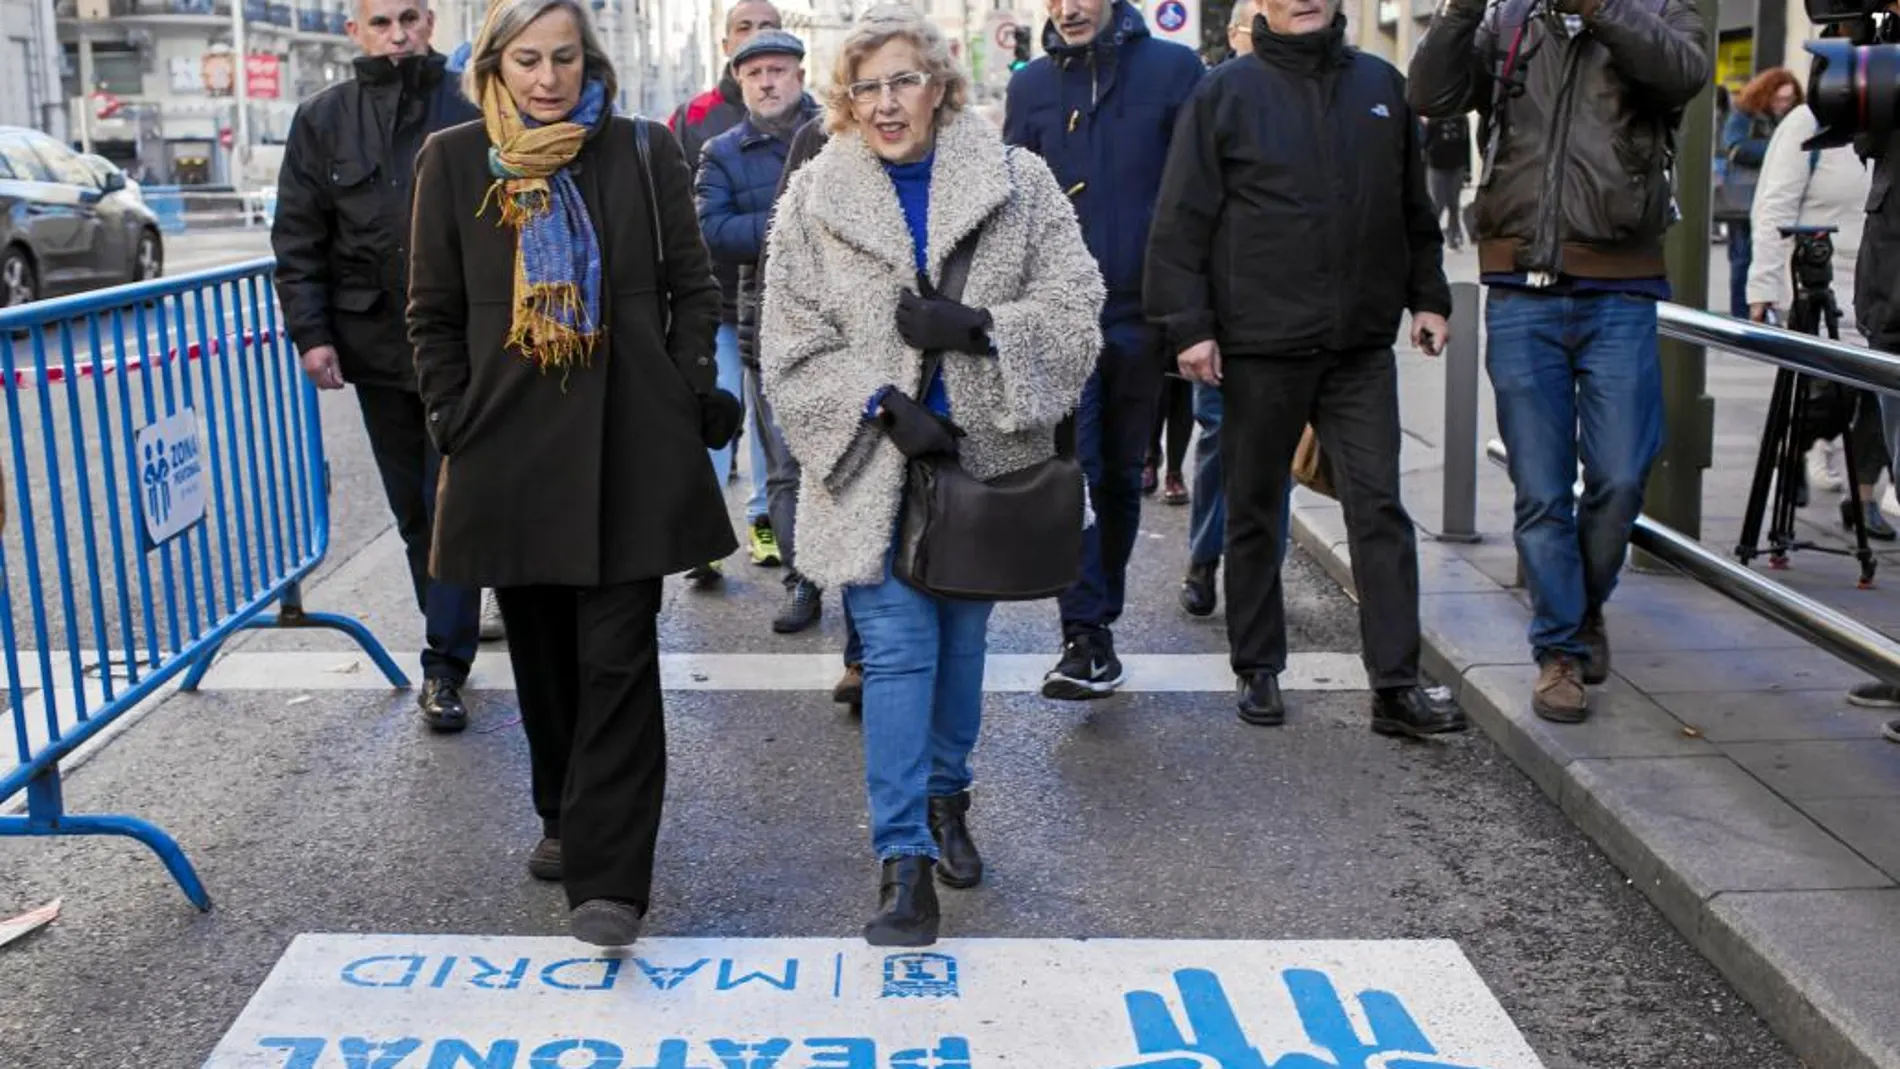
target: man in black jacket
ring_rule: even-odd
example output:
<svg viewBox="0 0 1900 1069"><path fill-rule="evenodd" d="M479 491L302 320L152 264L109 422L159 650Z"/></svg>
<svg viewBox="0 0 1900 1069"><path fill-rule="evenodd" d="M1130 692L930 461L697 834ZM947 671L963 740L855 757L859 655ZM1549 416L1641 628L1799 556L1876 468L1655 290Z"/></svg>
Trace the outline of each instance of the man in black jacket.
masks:
<svg viewBox="0 0 1900 1069"><path fill-rule="evenodd" d="M439 458L426 431L405 320L411 205L415 158L429 134L480 117L445 72L445 58L429 49L434 17L424 0L361 0L347 29L365 54L355 61L355 78L324 89L300 105L293 120L282 160L272 242L277 262L276 281L290 339L300 352L305 372L320 390L354 386L388 501L406 548L415 595L427 618L420 711L430 728L455 733L468 724L461 693L479 641L480 590L430 580L428 564Z"/></svg>
<svg viewBox="0 0 1900 1069"><path fill-rule="evenodd" d="M1464 729L1463 714L1434 702L1419 685L1418 579L1413 525L1399 498L1400 433L1394 345L1404 311L1413 312L1412 343L1435 355L1448 338L1449 289L1442 270L1442 240L1426 192L1416 122L1405 104L1403 79L1390 65L1347 47L1337 0L1265 0L1252 32L1253 54L1222 65L1202 84L1183 113L1169 153L1147 256L1145 308L1164 329L1184 375L1223 391L1222 455L1227 495L1227 617L1242 720L1260 726L1284 722L1278 679L1288 657L1281 571L1289 468L1304 427L1313 424L1330 462L1348 526L1367 672L1375 692L1371 727L1382 734L1422 735Z"/></svg>

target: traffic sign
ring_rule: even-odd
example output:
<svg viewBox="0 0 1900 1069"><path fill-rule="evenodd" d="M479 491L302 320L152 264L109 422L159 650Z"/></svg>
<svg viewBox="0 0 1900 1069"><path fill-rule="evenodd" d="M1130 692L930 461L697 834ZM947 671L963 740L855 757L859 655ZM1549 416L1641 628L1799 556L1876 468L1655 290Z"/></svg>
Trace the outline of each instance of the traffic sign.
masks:
<svg viewBox="0 0 1900 1069"><path fill-rule="evenodd" d="M1160 0L1147 9L1154 33L1160 38L1189 46L1198 50L1202 43L1200 39L1200 0Z"/></svg>
<svg viewBox="0 0 1900 1069"><path fill-rule="evenodd" d="M1004 21L997 24L994 34L994 40L998 47L1011 50L1014 46L1016 23L1009 21Z"/></svg>

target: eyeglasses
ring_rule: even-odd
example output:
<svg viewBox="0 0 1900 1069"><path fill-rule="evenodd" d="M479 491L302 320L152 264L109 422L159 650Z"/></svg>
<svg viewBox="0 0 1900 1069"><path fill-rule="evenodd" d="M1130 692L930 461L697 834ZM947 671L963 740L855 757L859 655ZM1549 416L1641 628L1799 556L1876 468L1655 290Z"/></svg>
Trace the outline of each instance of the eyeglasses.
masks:
<svg viewBox="0 0 1900 1069"><path fill-rule="evenodd" d="M852 82L846 88L847 94L854 104L862 106L880 101L887 90L894 96L905 96L920 90L930 81L930 75L922 72L901 72L880 80L876 79Z"/></svg>

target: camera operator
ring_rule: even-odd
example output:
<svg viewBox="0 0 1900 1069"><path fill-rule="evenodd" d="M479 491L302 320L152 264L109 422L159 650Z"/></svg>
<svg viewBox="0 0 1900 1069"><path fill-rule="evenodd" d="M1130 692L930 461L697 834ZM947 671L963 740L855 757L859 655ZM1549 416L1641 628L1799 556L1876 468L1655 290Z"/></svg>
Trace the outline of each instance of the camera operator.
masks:
<svg viewBox="0 0 1900 1069"><path fill-rule="evenodd" d="M1540 670L1533 692L1533 712L1548 720L1573 724L1589 716L1587 685L1607 679L1610 649L1601 612L1615 585L1663 431L1655 300L1668 297L1662 238L1675 213L1667 161L1679 112L1709 84L1711 72L1704 20L1688 0L1444 0L1410 64L1409 98L1415 110L1433 119L1479 110L1484 154L1474 214L1482 280L1488 284L1489 369L1516 495L1515 539L1534 607L1530 639ZM1580 506L1572 490L1580 452L1585 466L1585 492Z"/></svg>
<svg viewBox="0 0 1900 1069"><path fill-rule="evenodd" d="M1817 132L1819 124L1805 103L1792 109L1772 135L1763 158L1750 219L1755 245L1746 276L1746 298L1751 319L1784 323L1795 291L1789 263L1797 256L1796 238L1783 232L1785 228L1833 228L1831 261L1813 266L1809 288L1830 282L1835 295L1852 295L1856 282L1855 259L1861 246L1870 179L1866 169L1850 147L1806 149L1802 144ZM1897 534L1880 512L1874 490L1881 472L1888 467L1888 450L1881 424L1881 408L1872 392L1854 391L1852 429L1856 471L1850 473L1859 487L1868 538L1893 542ZM1841 308L1840 333L1845 340L1854 341L1852 308ZM1841 501L1841 523L1851 531L1855 520L1852 501ZM1810 383L1810 389L1840 391L1835 384Z"/></svg>
<svg viewBox="0 0 1900 1069"><path fill-rule="evenodd" d="M1865 201L1864 227L1853 270L1853 312L1858 328L1875 350L1900 353L1900 198L1890 191L1900 165L1900 129L1861 134L1854 141L1855 152L1874 163L1870 189ZM1875 680L1852 688L1847 699L1853 704L1868 708L1900 709L1900 687ZM1880 400L1889 455L1900 454L1900 398L1882 394ZM1887 724L1886 737L1900 743L1900 719ZM1888 8L1883 40L1891 40L1894 24L1894 8ZM1895 93L1894 86L1878 85L1871 91L1887 94ZM1848 36L1830 27L1829 36Z"/></svg>

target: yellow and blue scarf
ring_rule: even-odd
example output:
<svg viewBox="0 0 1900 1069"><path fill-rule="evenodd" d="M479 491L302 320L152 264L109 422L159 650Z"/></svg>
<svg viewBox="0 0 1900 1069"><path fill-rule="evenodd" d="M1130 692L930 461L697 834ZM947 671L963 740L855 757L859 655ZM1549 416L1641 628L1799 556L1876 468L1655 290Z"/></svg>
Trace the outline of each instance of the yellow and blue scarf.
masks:
<svg viewBox="0 0 1900 1069"><path fill-rule="evenodd" d="M544 370L586 365L600 336L600 280L602 260L598 237L579 190L568 169L607 106L604 84L590 78L574 111L563 121L541 125L522 116L497 76L483 87L481 106L490 143L489 168L495 180L482 207L492 198L499 204L502 224L514 227L518 235L512 303L513 315L506 343Z"/></svg>

